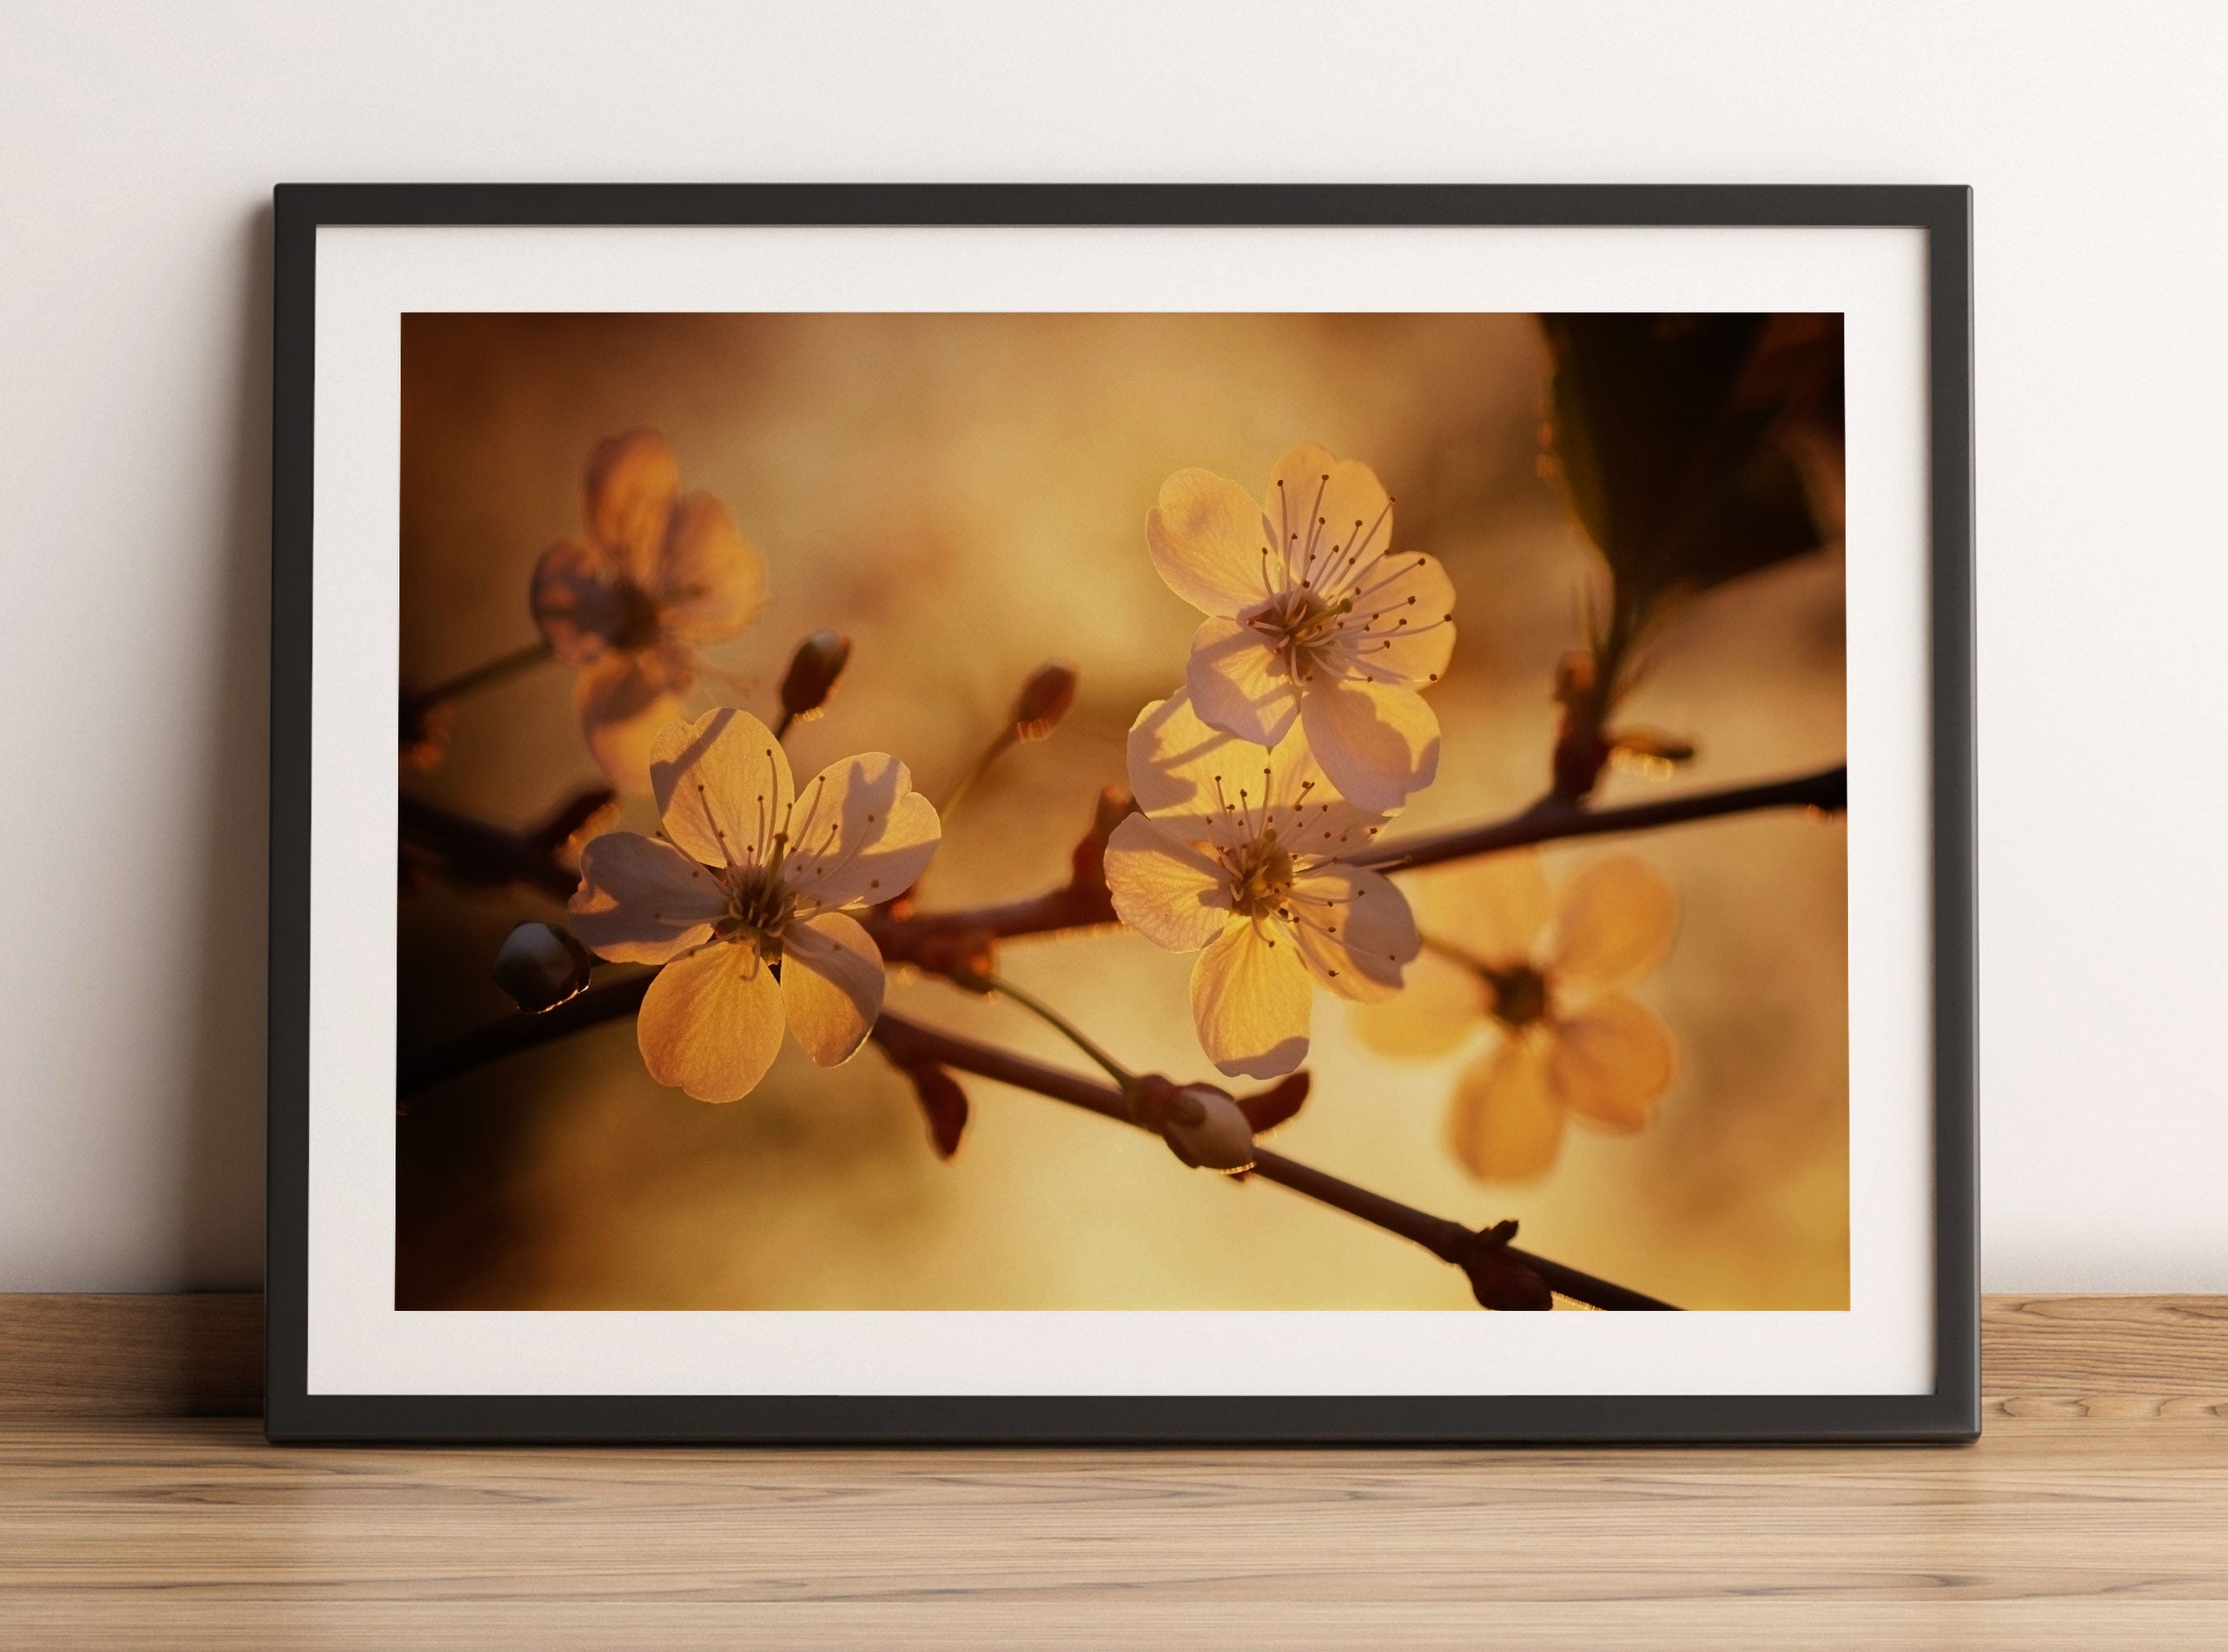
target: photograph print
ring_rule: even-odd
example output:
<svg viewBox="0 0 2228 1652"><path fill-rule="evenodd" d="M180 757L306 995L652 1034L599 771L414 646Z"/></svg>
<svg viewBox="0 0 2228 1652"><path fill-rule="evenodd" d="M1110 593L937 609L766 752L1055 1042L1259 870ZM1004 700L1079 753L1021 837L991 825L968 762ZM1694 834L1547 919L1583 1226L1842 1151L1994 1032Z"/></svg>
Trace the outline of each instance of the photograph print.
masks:
<svg viewBox="0 0 2228 1652"><path fill-rule="evenodd" d="M405 1309L1841 1309L1850 1300L1842 323L1837 314L413 314L402 317L395 1308Z"/></svg>

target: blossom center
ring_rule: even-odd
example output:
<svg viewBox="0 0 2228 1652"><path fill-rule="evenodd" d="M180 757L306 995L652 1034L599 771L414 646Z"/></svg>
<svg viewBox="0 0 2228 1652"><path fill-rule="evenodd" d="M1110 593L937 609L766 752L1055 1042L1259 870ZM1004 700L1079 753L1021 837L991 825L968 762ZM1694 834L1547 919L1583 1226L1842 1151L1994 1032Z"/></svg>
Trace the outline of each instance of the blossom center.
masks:
<svg viewBox="0 0 2228 1652"><path fill-rule="evenodd" d="M1275 912L1282 906L1293 884L1294 870L1291 855L1277 844L1273 829L1261 839L1240 848L1226 863L1230 874L1232 905L1235 911L1246 918L1261 918Z"/></svg>
<svg viewBox="0 0 2228 1652"><path fill-rule="evenodd" d="M610 636L610 646L621 652L637 652L656 644L663 631L659 606L645 590L631 579L622 578L618 581L614 593L618 611Z"/></svg>
<svg viewBox="0 0 2228 1652"><path fill-rule="evenodd" d="M1339 621L1353 609L1350 597L1328 602L1315 591L1304 585L1274 595L1245 620L1284 660L1288 674L1303 676L1316 657L1340 632Z"/></svg>
<svg viewBox="0 0 2228 1652"><path fill-rule="evenodd" d="M782 933L791 920L796 903L795 896L779 875L778 866L733 868L725 878L728 900L728 912L714 922L714 932L721 941L752 943L762 957L773 964L780 961Z"/></svg>
<svg viewBox="0 0 2228 1652"><path fill-rule="evenodd" d="M1490 1014L1510 1028L1520 1028L1546 1019L1549 1006L1548 983L1541 971L1530 964L1520 964L1503 969L1481 968L1480 971L1491 994Z"/></svg>

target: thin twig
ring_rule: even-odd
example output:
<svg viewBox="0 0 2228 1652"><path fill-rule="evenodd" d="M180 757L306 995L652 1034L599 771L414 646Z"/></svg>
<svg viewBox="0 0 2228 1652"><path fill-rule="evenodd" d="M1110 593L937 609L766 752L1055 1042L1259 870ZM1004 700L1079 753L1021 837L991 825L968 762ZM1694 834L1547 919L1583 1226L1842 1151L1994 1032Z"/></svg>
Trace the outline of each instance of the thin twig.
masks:
<svg viewBox="0 0 2228 1652"><path fill-rule="evenodd" d="M1417 1209L1268 1149L1257 1148L1252 1173L1409 1240L1468 1272L1501 1254L1534 1271L1555 1291L1600 1309L1667 1309L1672 1305L1514 1247L1484 1232ZM656 975L653 970L591 989L541 1015L517 1015L490 1024L400 1066L397 1092L403 1101L478 1067L636 1012ZM872 1035L900 1065L931 1062L1024 1089L1133 1126L1136 1121L1119 1088L905 1020L885 1010Z"/></svg>
<svg viewBox="0 0 2228 1652"><path fill-rule="evenodd" d="M547 642L539 642L490 661L426 689L408 695L413 706L420 713L521 673L555 656Z"/></svg>
<svg viewBox="0 0 2228 1652"><path fill-rule="evenodd" d="M1465 1271L1478 1263L1482 1246L1489 1246L1533 1269L1557 1292L1602 1309L1665 1310L1673 1305L1500 1242L1450 1220L1431 1215L1269 1149L1257 1147L1252 1173L1417 1244ZM932 1062L1057 1099L1126 1124L1135 1124L1122 1092L1102 1082L883 1013L872 1034L900 1064Z"/></svg>

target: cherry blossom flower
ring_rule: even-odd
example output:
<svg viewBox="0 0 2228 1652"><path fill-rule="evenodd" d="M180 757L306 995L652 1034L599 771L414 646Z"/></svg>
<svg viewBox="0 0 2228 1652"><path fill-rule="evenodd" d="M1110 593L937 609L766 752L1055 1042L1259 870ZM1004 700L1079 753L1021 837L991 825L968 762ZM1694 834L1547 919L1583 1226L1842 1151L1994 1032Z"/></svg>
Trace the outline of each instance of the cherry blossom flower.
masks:
<svg viewBox="0 0 2228 1652"><path fill-rule="evenodd" d="M1539 853L1526 849L1420 875L1411 887L1431 935L1400 999L1362 1010L1358 1026L1366 1042L1392 1053L1423 1057L1450 1053L1473 1040L1482 1022L1495 1029L1492 1042L1460 1075L1452 1100L1447 1140L1455 1156L1481 1180L1521 1182L1542 1176L1559 1156L1568 1117L1621 1134L1642 1128L1675 1073L1673 1038L1655 1015L1624 994L1659 961L1673 934L1676 904L1669 886L1643 862L1626 855L1595 861L1552 896Z"/></svg>
<svg viewBox="0 0 2228 1652"><path fill-rule="evenodd" d="M663 965L640 1006L637 1041L651 1076L706 1102L734 1101L755 1087L779 1051L784 1021L815 1061L837 1066L856 1052L880 1014L885 984L881 955L866 929L841 909L884 901L912 886L932 857L941 836L937 811L912 790L906 765L881 752L846 758L796 789L785 754L766 726L744 712L720 708L689 724L670 723L654 748L649 767L665 836L613 831L590 841L582 855L580 887L569 903L573 933L605 960Z"/></svg>
<svg viewBox="0 0 2228 1652"><path fill-rule="evenodd" d="M1435 778L1438 755L1438 720L1417 692L1444 672L1454 643L1452 586L1433 557L1392 551L1392 503L1372 470L1303 443L1280 458L1259 505L1238 483L1197 468L1169 477L1148 521L1148 542L1155 566L1173 591L1209 616L1194 632L1186 682L1193 708L1209 727L1264 746L1277 746L1299 722L1326 775L1354 804L1390 813Z"/></svg>
<svg viewBox="0 0 2228 1652"><path fill-rule="evenodd" d="M1404 897L1383 875L1344 861L1373 838L1384 816L1350 803L1322 773L1299 729L1267 749L1207 727L1181 694L1146 707L1130 732L1128 768L1141 813L1124 819L1110 838L1104 865L1115 909L1126 924L1166 951L1201 951L1190 978L1193 1013L1201 1047L1222 1073L1269 1079L1294 1070L1308 1051L1314 982L1352 1001L1381 999L1399 990L1403 966L1418 954L1418 938Z"/></svg>
<svg viewBox="0 0 2228 1652"><path fill-rule="evenodd" d="M535 623L555 655L580 669L574 692L585 735L601 769L624 790L647 792L649 750L663 727L683 715L682 699L705 669L699 649L739 635L757 618L766 600L765 568L759 553L734 528L723 504L707 493L680 493L677 462L662 435L642 430L599 443L587 464L583 535L558 541L543 553L534 573L530 598Z"/></svg>

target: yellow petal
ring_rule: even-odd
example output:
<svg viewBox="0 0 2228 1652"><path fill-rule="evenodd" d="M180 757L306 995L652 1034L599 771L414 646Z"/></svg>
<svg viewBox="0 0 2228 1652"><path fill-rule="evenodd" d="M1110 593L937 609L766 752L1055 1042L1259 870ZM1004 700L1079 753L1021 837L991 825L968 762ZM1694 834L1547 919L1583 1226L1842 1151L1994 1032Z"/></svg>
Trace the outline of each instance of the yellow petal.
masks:
<svg viewBox="0 0 2228 1652"><path fill-rule="evenodd" d="M1263 518L1278 535L1290 584L1307 583L1316 589L1335 592L1372 567L1389 545L1392 528L1391 502L1373 470L1358 462L1340 462L1319 445L1303 442L1287 451L1278 460L1263 501Z"/></svg>
<svg viewBox="0 0 2228 1652"><path fill-rule="evenodd" d="M607 961L657 964L665 963L709 941L712 923L727 911L726 893L704 868L669 843L631 832L616 830L591 840L581 854L581 885L567 903L571 929L582 944Z"/></svg>
<svg viewBox="0 0 2228 1652"><path fill-rule="evenodd" d="M1675 1069L1675 1049L1668 1031L1653 1013L1626 997L1607 997L1555 1026L1548 1070L1550 1086L1565 1107L1594 1123L1620 1133L1636 1130L1647 1123L1655 1102L1670 1085Z"/></svg>
<svg viewBox="0 0 2228 1652"><path fill-rule="evenodd" d="M823 909L892 899L909 888L925 869L940 843L940 821L933 806L912 789L908 767L886 753L868 752L829 765L799 790L790 826L783 879L799 897Z"/></svg>
<svg viewBox="0 0 2228 1652"><path fill-rule="evenodd" d="M740 1098L759 1084L780 1048L784 1020L782 993L771 972L750 945L716 943L665 965L650 984L637 1017L638 1045L651 1076L660 1083L680 1088L699 1100L722 1104Z"/></svg>
<svg viewBox="0 0 2228 1652"><path fill-rule="evenodd" d="M1280 1076L1296 1068L1307 1054L1312 995L1309 975L1290 942L1279 942L1259 925L1236 919L1201 953L1191 976L1191 996L1196 1031L1204 1051L1224 1074L1264 1079Z"/></svg>
<svg viewBox="0 0 2228 1652"><path fill-rule="evenodd" d="M666 834L682 849L709 867L764 865L771 852L773 837L788 823L793 794L791 770L785 755L770 729L746 712L720 708L688 724L670 723L662 733L648 771Z"/></svg>
<svg viewBox="0 0 2228 1652"><path fill-rule="evenodd" d="M1479 1180L1525 1182L1542 1176L1557 1157L1564 1130L1564 1114L1547 1086L1544 1041L1536 1035L1512 1034L1490 1058L1466 1068L1457 1085L1450 1120L1449 1143L1456 1157Z"/></svg>
<svg viewBox="0 0 2228 1652"><path fill-rule="evenodd" d="M1110 838L1104 860L1104 874L1116 912L1124 923L1164 951L1191 951L1205 946L1220 934L1232 918L1227 878L1219 864L1145 818L1132 814L1121 822Z"/></svg>
<svg viewBox="0 0 2228 1652"><path fill-rule="evenodd" d="M765 568L759 552L735 529L724 506L710 495L698 492L682 498L674 510L652 588L663 626L671 633L689 642L711 643L733 637L749 626L764 608L767 597Z"/></svg>
<svg viewBox="0 0 2228 1652"><path fill-rule="evenodd" d="M591 535L613 555L621 572L646 591L652 589L678 488L678 464L663 438L652 431L638 431L602 441L592 454L587 470L586 516Z"/></svg>
<svg viewBox="0 0 2228 1652"><path fill-rule="evenodd" d="M1233 615L1264 595L1263 565L1269 550L1260 512L1239 485L1200 468L1177 471L1164 483L1147 525L1148 547L1155 567L1173 592L1208 615Z"/></svg>
<svg viewBox="0 0 2228 1652"><path fill-rule="evenodd" d="M575 678L574 693L585 737L599 765L617 788L637 796L652 791L650 765L669 731L683 727L682 703L643 668L650 656L612 653L599 658Z"/></svg>
<svg viewBox="0 0 2228 1652"><path fill-rule="evenodd" d="M1309 746L1324 772L1342 795L1359 806L1386 814L1400 810L1410 795L1429 785L1437 774L1440 742L1438 720L1427 704L1412 690L1393 685L1330 680L1319 674L1302 686L1301 720Z"/></svg>
<svg viewBox="0 0 2228 1652"><path fill-rule="evenodd" d="M854 919L832 912L787 927L784 934L781 989L790 1029L807 1053L819 1066L832 1066L849 1060L867 1037L880 1015L885 987L884 964L874 940Z"/></svg>
<svg viewBox="0 0 2228 1652"><path fill-rule="evenodd" d="M1589 992L1610 992L1632 983L1655 965L1668 945L1675 919L1675 899L1667 880L1643 862L1629 855L1592 862L1563 891L1550 957L1559 983Z"/></svg>
<svg viewBox="0 0 2228 1652"><path fill-rule="evenodd" d="M1364 1044L1386 1054L1421 1059L1448 1054L1476 1034L1488 1009L1488 989L1474 973L1426 950L1405 969L1401 991L1386 1000L1365 1004L1354 1014L1354 1026Z"/></svg>
<svg viewBox="0 0 2228 1652"><path fill-rule="evenodd" d="M1303 874L1295 880L1284 908L1303 963L1319 981L1342 997L1359 1002L1383 1000L1400 992L1403 968L1417 957L1420 944L1412 916L1400 891L1380 873L1333 863Z"/></svg>
<svg viewBox="0 0 2228 1652"><path fill-rule="evenodd" d="M1553 915L1553 903L1540 853L1528 848L1483 856L1404 875L1402 880L1425 932L1496 967L1533 961Z"/></svg>

